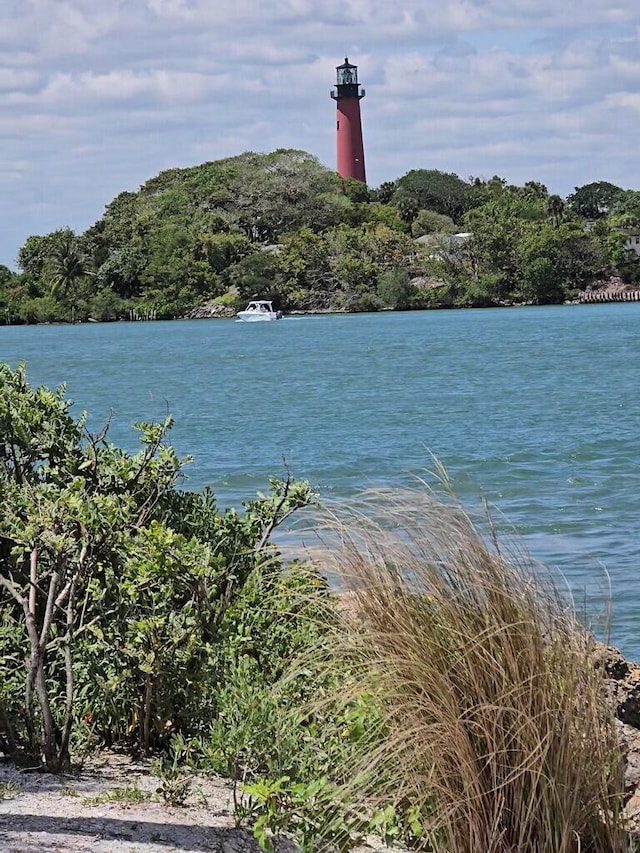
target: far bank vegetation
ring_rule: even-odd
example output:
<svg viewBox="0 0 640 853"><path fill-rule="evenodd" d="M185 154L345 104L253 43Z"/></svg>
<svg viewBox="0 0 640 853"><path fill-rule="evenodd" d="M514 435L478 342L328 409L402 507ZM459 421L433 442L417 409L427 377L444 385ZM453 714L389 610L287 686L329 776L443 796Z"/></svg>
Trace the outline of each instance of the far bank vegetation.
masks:
<svg viewBox="0 0 640 853"><path fill-rule="evenodd" d="M30 236L16 254L17 272L0 266L0 323L18 323L184 317L205 305L232 312L253 297L270 298L284 311L352 311L561 303L578 298L586 288L615 274L629 284L640 280L639 256L625 248L625 236L640 226L640 193L599 181L581 187L564 199L534 180L517 187L498 177L461 179L457 174L418 168L375 189L341 178L304 151L280 150L267 154L247 153L194 167L168 170L147 181L137 192L122 192L108 205L102 217L81 235L63 227L51 234Z"/></svg>

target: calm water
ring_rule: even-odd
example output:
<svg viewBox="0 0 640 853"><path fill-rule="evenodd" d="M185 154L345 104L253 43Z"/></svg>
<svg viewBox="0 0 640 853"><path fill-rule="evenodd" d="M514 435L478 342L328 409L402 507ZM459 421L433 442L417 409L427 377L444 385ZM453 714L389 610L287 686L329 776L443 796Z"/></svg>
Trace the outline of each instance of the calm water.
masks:
<svg viewBox="0 0 640 853"><path fill-rule="evenodd" d="M231 321L215 321L0 328L0 358L13 365L26 360L31 383L55 385L66 381L69 396L90 413L90 425L98 428L112 412L111 440L132 449L136 446L131 422L162 418L168 409L176 419L172 440L180 453L193 455L188 484L194 490L209 482L223 505L235 505L267 487L269 476L281 474L283 456L296 476L309 479L326 497L347 497L363 486L409 483L432 468L431 453L447 467L459 495L473 508L484 498L494 506L502 527L515 529L535 556L559 568L596 608L610 576L614 602L612 640L629 655L640 656L640 586L638 578L640 555L640 479L638 467L640 304L625 304L469 311L287 318L283 322L247 325Z"/></svg>

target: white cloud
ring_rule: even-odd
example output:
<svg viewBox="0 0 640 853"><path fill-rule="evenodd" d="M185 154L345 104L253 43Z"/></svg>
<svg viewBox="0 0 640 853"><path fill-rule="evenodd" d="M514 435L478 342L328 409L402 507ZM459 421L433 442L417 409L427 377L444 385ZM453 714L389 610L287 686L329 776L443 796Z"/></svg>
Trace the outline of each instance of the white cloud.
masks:
<svg viewBox="0 0 640 853"><path fill-rule="evenodd" d="M6 68L0 67L0 92L10 92L27 88L32 86L38 81L39 77L38 73L34 70L23 69L19 68Z"/></svg>
<svg viewBox="0 0 640 853"><path fill-rule="evenodd" d="M216 87L222 88L229 83L223 79L214 84L212 80L201 74L186 72L171 73L164 70L137 72L126 70L115 70L102 74L89 73L76 75L69 73L54 74L41 89L35 92L13 92L6 98L9 106L21 106L77 114L79 107L83 106L92 112L114 103L119 104L131 101L163 101L170 104L200 101Z"/></svg>
<svg viewBox="0 0 640 853"><path fill-rule="evenodd" d="M636 92L616 92L606 96L604 100L604 106L616 109L631 110L640 114L640 93Z"/></svg>
<svg viewBox="0 0 640 853"><path fill-rule="evenodd" d="M189 20L193 16L194 12L193 4L187 2L187 0L147 0L147 4L149 9L160 17L175 18L175 17L182 18Z"/></svg>

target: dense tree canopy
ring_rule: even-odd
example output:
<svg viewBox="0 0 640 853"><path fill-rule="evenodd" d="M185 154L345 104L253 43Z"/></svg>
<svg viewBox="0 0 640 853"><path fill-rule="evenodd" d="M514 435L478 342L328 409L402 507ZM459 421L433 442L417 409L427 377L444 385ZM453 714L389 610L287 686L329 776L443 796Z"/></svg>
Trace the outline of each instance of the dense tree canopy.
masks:
<svg viewBox="0 0 640 853"><path fill-rule="evenodd" d="M32 235L18 251L19 274L0 269L0 322L88 319L109 320L133 316L178 317L205 303L218 300L232 310L250 298L271 298L283 310L370 310L455 305L490 305L517 302L557 302L574 297L596 277L618 272L631 282L640 279L637 259L624 250L626 229L640 227L640 192L622 189L604 181L584 185L564 200L535 179L516 187L501 177L461 179L457 174L418 168L373 190L356 181L344 180L303 151L281 149L268 154L248 153L192 167L167 170L148 180L137 192L121 192L106 208L102 218L80 235L65 227L46 235ZM457 232L470 232L472 237L446 239Z"/></svg>
<svg viewBox="0 0 640 853"><path fill-rule="evenodd" d="M596 219L609 215L616 201L624 193L620 188L606 181L598 181L580 187L576 187L574 192L567 199L569 207L579 216L589 219Z"/></svg>
<svg viewBox="0 0 640 853"><path fill-rule="evenodd" d="M449 217L456 222L460 220L466 211L474 206L474 188L468 183L452 173L445 173L434 170L428 170L420 169L411 171L397 181L397 187L393 196L393 202L399 205L405 200L411 200L418 210L430 210Z"/></svg>

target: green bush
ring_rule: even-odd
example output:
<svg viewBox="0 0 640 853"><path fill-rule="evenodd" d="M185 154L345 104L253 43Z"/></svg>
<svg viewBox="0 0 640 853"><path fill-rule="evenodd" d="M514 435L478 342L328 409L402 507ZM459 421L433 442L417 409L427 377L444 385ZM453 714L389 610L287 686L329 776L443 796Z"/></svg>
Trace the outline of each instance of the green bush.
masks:
<svg viewBox="0 0 640 853"><path fill-rule="evenodd" d="M84 430L84 419L74 420L63 390L31 389L22 368L15 371L0 363L0 498L4 507L0 520L0 663L0 743L10 754L40 757L46 769L55 770L69 766L71 745L86 747L92 743L122 741L147 753L167 743L172 733L194 734L203 730L216 713L218 692L230 657L237 656L231 638L241 617L238 601L253 574L269 565L276 579L283 571L269 538L277 525L312 499L307 484L272 480L272 493L247 503L244 513L219 511L210 492L195 495L175 488L183 463L165 441L172 422L137 425L143 448L133 456L108 443L106 430L94 437ZM280 667L290 640L285 631L277 643Z"/></svg>

